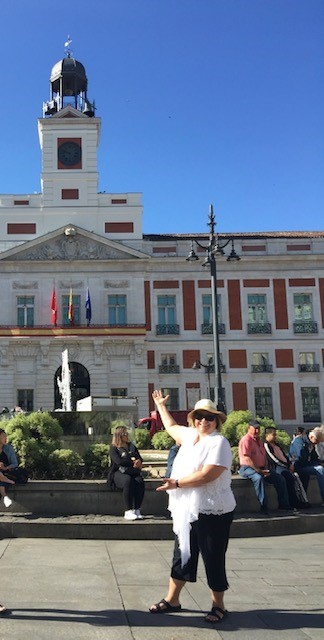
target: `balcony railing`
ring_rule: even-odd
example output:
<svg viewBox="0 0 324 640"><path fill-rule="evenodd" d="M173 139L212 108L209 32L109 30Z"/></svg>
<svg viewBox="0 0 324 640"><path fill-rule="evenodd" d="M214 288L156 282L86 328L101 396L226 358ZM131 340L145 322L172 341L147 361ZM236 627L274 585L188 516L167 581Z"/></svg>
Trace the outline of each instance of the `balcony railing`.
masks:
<svg viewBox="0 0 324 640"><path fill-rule="evenodd" d="M0 325L0 337L34 337L39 338L49 336L65 336L74 335L83 336L81 335L90 336L129 335L146 335L146 326L142 324L108 325L90 324L89 326L86 324L62 325L52 326L54 325L35 325L31 327L21 327L14 325Z"/></svg>
<svg viewBox="0 0 324 640"><path fill-rule="evenodd" d="M166 374L178 374L180 371L180 366L175 364L164 364L159 366L159 373Z"/></svg>
<svg viewBox="0 0 324 640"><path fill-rule="evenodd" d="M320 369L319 364L312 363L314 364L299 364L298 367L299 372L308 372L306 373L315 372L319 372Z"/></svg>
<svg viewBox="0 0 324 640"><path fill-rule="evenodd" d="M212 365L205 366L206 373L207 373L207 369L209 369L209 373L215 373L215 369L214 364L210 364ZM220 365L220 369L221 373L226 373L226 365L222 363Z"/></svg>
<svg viewBox="0 0 324 640"><path fill-rule="evenodd" d="M267 322L263 323L259 323L255 322L257 323L248 323L247 327L248 331L248 334L271 334L272 332L271 327L271 323Z"/></svg>
<svg viewBox="0 0 324 640"><path fill-rule="evenodd" d="M273 366L270 364L256 364L252 365L252 373L263 373L267 372L268 373L272 373L273 371Z"/></svg>
<svg viewBox="0 0 324 640"><path fill-rule="evenodd" d="M201 331L202 335L209 335L213 334L213 325L208 323L205 323L201 325ZM218 325L218 333L221 334L225 334L225 324L219 322Z"/></svg>
<svg viewBox="0 0 324 640"><path fill-rule="evenodd" d="M309 334L318 333L318 327L317 322L311 321L295 321L293 325L295 334Z"/></svg>
<svg viewBox="0 0 324 640"><path fill-rule="evenodd" d="M156 335L179 335L179 325L177 324L158 324L160 325L156 325Z"/></svg>

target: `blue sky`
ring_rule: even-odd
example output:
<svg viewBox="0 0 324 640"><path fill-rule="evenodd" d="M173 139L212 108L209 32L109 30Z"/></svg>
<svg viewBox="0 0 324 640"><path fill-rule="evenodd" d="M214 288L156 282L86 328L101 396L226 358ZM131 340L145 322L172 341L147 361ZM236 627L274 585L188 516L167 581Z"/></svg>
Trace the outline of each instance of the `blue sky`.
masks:
<svg viewBox="0 0 324 640"><path fill-rule="evenodd" d="M49 98L49 78L52 66L64 56L64 42L70 33L74 57L84 64L88 78L88 98L96 100L97 114L103 119L99 156L100 190L116 192L139 191L143 193L144 212L143 233L181 233L206 231L209 202L213 202L219 231L320 230L324 228L324 141L323 118L324 70L324 0L101 0L70 2L59 0L11 0L0 4L1 98L0 105L0 193L30 193L40 190L40 153L37 131L37 118L42 116L42 103Z"/></svg>

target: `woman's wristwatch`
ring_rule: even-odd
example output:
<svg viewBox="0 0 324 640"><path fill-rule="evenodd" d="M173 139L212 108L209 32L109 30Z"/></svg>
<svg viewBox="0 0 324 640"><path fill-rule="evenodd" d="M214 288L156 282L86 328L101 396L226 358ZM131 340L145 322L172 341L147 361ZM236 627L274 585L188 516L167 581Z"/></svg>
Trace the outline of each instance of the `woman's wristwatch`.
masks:
<svg viewBox="0 0 324 640"><path fill-rule="evenodd" d="M178 480L174 481L176 482L176 488L180 488L179 485L179 481Z"/></svg>

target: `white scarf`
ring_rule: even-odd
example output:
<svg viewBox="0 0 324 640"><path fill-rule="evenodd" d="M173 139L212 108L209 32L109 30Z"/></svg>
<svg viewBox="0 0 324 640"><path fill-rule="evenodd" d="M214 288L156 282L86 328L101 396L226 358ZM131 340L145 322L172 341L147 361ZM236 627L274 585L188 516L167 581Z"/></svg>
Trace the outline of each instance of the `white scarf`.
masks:
<svg viewBox="0 0 324 640"><path fill-rule="evenodd" d="M204 486L192 488L181 488L168 491L169 497L169 509L171 513L173 521L173 530L178 538L181 555L181 565L184 566L190 557L190 537L191 523L197 520L199 515L200 501L201 495L204 490ZM185 439L174 461L171 478L178 479L190 474L202 468L208 454L211 442L210 439L219 434L214 432L208 436L204 437L195 444L194 441L197 436L197 432L191 432L191 437Z"/></svg>

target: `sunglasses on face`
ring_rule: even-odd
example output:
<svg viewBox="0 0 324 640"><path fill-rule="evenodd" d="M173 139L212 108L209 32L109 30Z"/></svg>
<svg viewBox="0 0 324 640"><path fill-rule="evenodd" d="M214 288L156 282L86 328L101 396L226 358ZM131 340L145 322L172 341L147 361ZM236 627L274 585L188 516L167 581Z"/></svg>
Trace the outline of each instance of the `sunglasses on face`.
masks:
<svg viewBox="0 0 324 640"><path fill-rule="evenodd" d="M204 414L197 412L195 415L195 419L200 420L205 419L205 420L210 422L215 420L216 418L215 414Z"/></svg>

